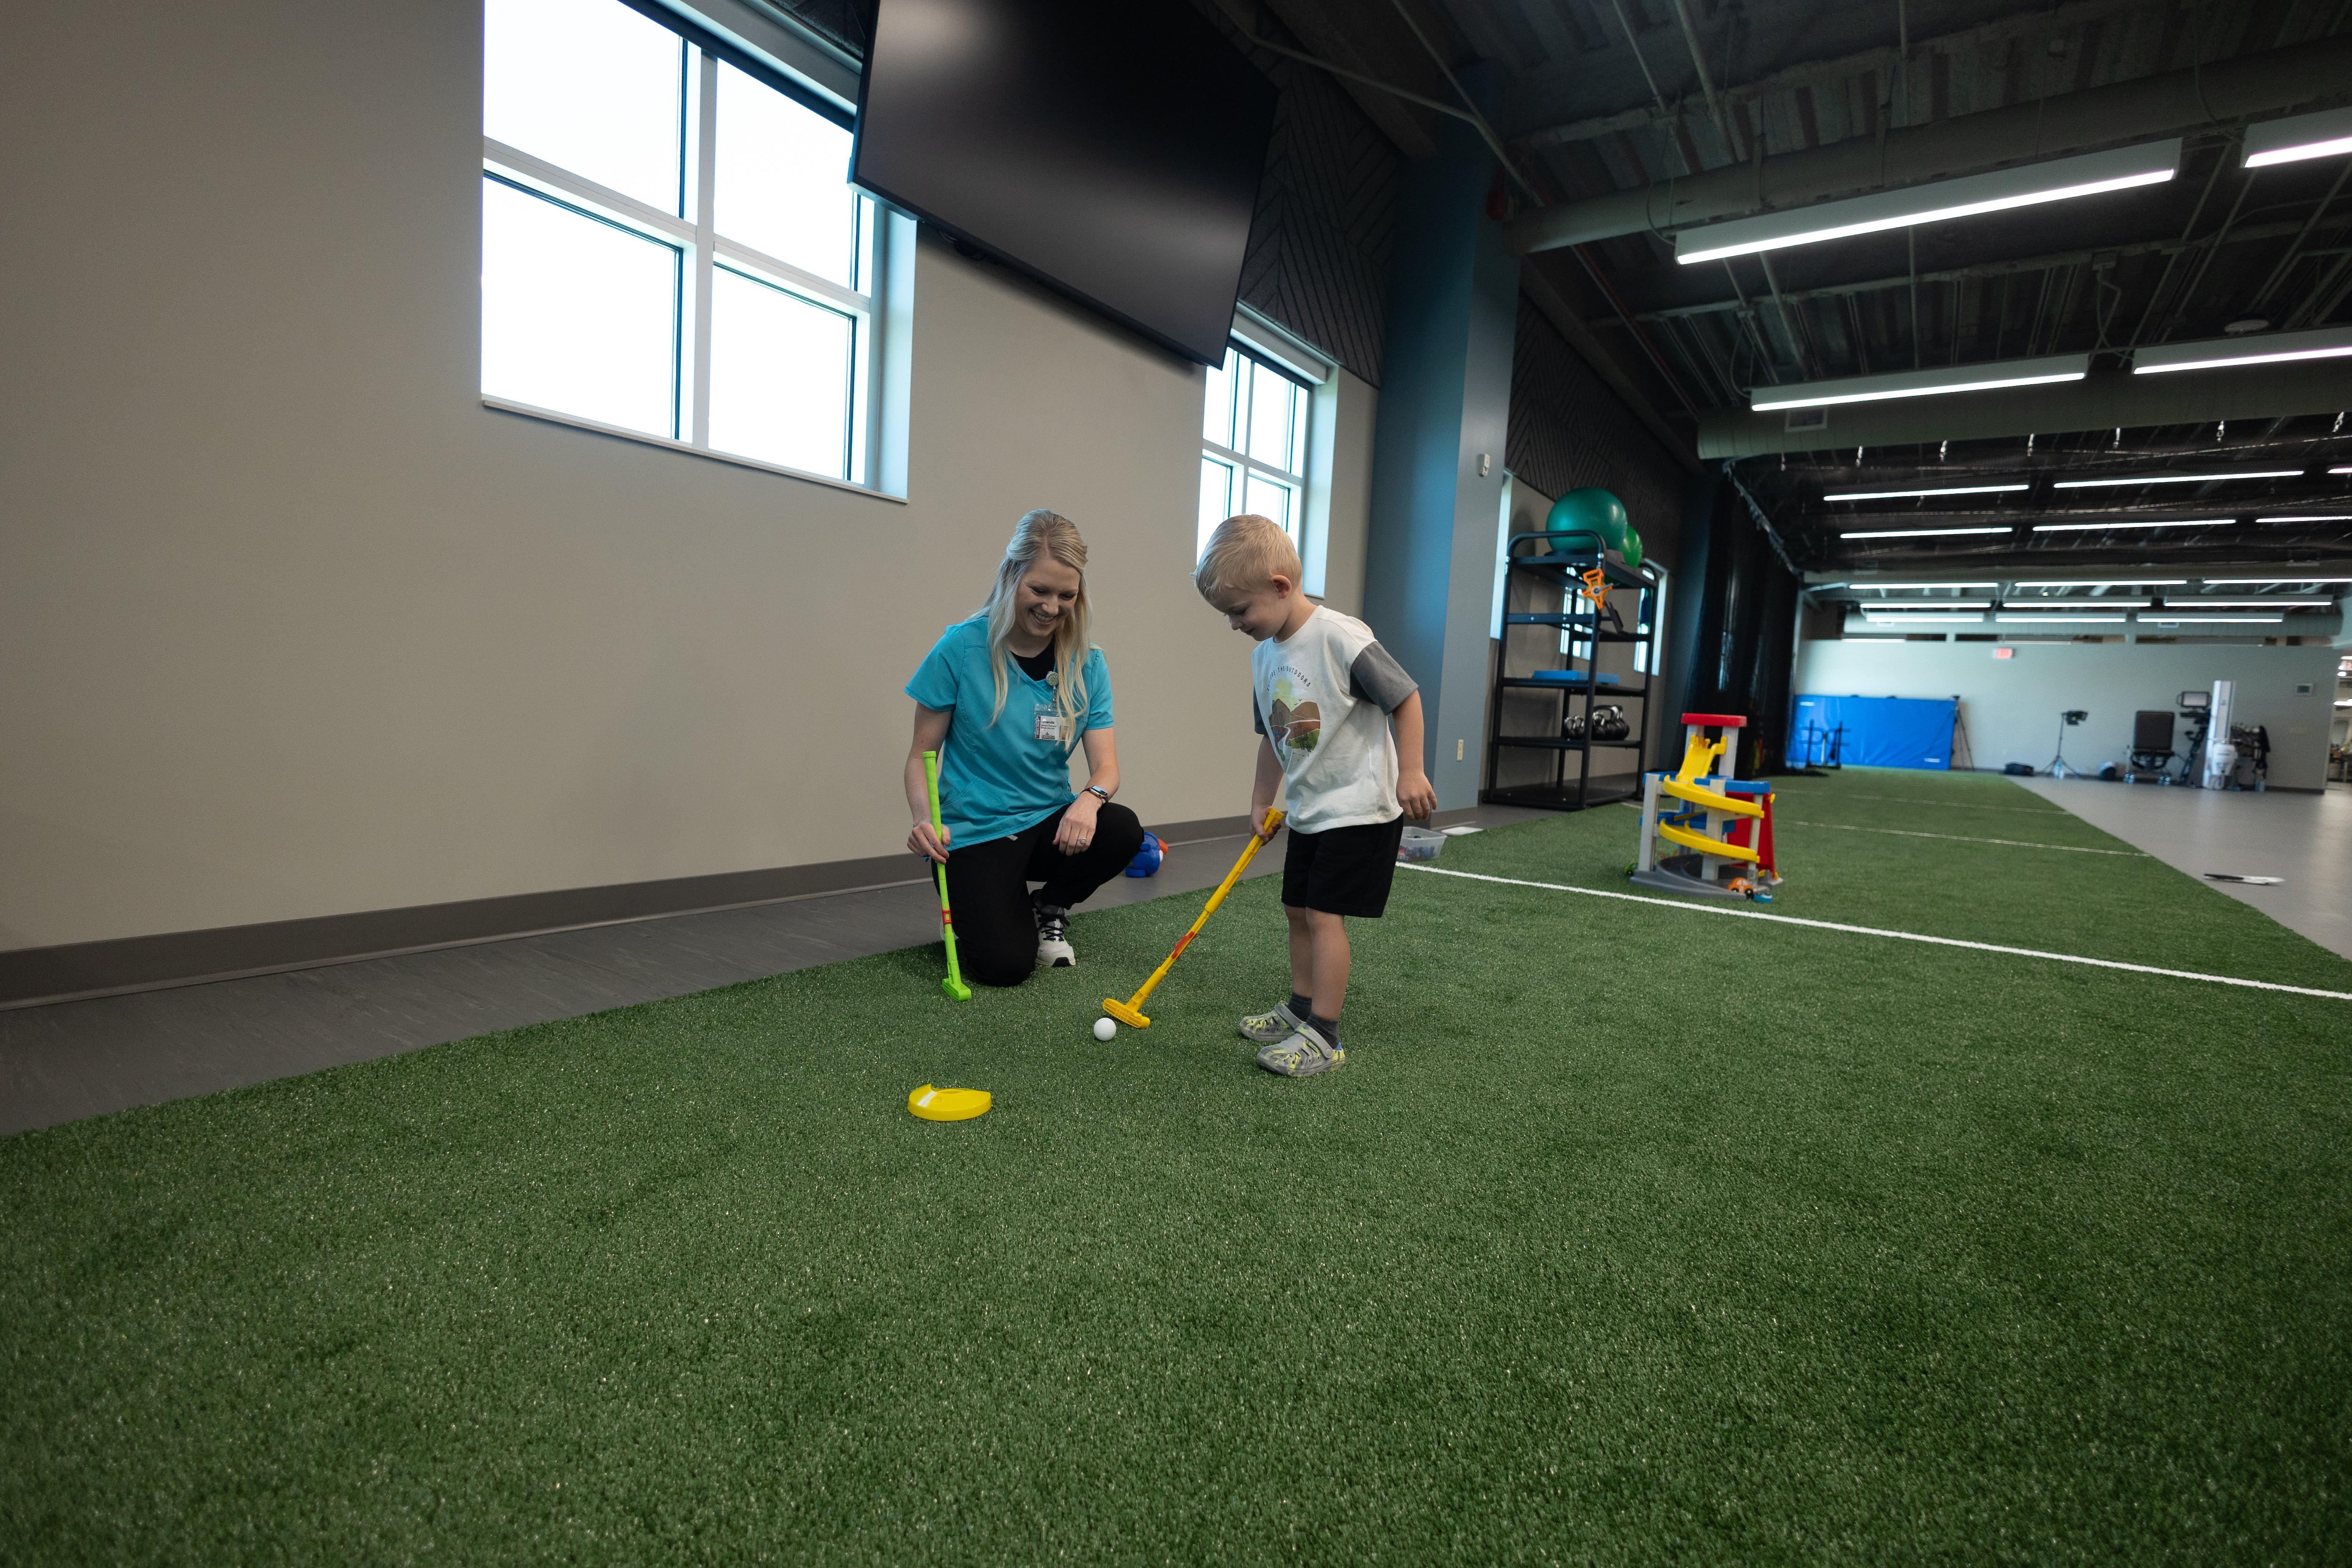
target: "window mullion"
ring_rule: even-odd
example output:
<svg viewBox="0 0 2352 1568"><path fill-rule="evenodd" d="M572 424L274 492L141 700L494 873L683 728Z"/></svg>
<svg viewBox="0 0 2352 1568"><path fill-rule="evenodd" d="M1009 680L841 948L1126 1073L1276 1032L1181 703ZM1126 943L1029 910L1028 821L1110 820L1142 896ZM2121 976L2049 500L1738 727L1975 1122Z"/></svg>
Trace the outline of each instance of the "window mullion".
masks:
<svg viewBox="0 0 2352 1568"><path fill-rule="evenodd" d="M1303 488L1307 482L1304 476L1281 469L1234 448L1228 448L1212 441L1203 440L1203 448L1222 460L1255 471L1265 477L1295 488Z"/></svg>
<svg viewBox="0 0 2352 1568"><path fill-rule="evenodd" d="M689 237L689 229L680 220L626 195L487 137L484 141L484 164L488 171L519 186L583 208L625 227L637 227L646 234L672 244Z"/></svg>
<svg viewBox="0 0 2352 1568"><path fill-rule="evenodd" d="M711 243L719 258L739 269L758 276L761 280L808 297L845 313L864 317L874 310L873 296L849 289L726 237L713 235Z"/></svg>
<svg viewBox="0 0 2352 1568"><path fill-rule="evenodd" d="M717 58L706 51L695 50L699 72L698 150L696 179L694 266L694 323L691 445L703 447L709 447L712 330L712 299L716 241L714 217L717 108Z"/></svg>

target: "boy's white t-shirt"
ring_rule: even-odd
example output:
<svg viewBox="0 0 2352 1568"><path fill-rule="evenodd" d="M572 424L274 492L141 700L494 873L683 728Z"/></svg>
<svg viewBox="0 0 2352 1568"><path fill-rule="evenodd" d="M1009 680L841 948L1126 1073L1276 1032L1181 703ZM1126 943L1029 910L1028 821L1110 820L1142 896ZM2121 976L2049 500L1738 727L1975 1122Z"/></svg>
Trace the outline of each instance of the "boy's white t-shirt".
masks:
<svg viewBox="0 0 2352 1568"><path fill-rule="evenodd" d="M1396 790L1399 763L1387 716L1418 689L1362 621L1320 605L1288 639L1260 641L1252 655L1255 728L1268 738L1285 774L1284 802L1289 827L1301 833L1391 821L1402 815Z"/></svg>

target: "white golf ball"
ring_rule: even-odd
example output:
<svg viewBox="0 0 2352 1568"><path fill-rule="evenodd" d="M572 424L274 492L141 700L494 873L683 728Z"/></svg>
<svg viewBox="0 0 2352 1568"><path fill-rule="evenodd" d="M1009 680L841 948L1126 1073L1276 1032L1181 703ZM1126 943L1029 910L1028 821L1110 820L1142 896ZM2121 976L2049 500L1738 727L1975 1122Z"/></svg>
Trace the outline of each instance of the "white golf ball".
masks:
<svg viewBox="0 0 2352 1568"><path fill-rule="evenodd" d="M1116 1031L1116 1024L1106 1016L1097 1019L1093 1027L1094 1036L1099 1041L1108 1042L1114 1037Z"/></svg>

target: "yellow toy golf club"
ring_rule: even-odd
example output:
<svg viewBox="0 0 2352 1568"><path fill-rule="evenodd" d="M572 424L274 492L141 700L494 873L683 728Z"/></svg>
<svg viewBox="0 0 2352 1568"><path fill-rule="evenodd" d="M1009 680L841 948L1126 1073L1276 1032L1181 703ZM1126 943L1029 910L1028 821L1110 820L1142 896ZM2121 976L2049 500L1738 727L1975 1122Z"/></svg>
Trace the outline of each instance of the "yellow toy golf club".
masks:
<svg viewBox="0 0 2352 1568"><path fill-rule="evenodd" d="M1169 955L1126 1003L1107 997L1103 1004L1105 1012L1112 1018L1137 1028L1148 1028L1152 1021L1140 1012L1139 1007L1201 931L1244 871L1256 853L1279 827L1286 815L1280 808L1272 808L1234 866L1221 883L1194 922Z"/></svg>
<svg viewBox="0 0 2352 1568"><path fill-rule="evenodd" d="M971 993L969 986L961 977L944 865L933 862L940 896L944 939L949 973L941 982L943 992L953 1000L970 1000ZM938 784L938 752L927 751L923 753L931 824L936 836L941 829L941 812Z"/></svg>

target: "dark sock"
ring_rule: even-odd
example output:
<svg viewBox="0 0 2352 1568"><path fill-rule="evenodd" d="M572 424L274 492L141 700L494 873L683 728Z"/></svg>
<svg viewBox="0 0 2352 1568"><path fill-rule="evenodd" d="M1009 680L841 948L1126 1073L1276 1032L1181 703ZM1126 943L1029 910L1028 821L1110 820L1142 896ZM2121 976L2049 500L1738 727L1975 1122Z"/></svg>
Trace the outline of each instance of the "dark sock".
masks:
<svg viewBox="0 0 2352 1568"><path fill-rule="evenodd" d="M1338 1048L1340 1045L1340 1037L1339 1020L1328 1019L1310 1014L1307 1020L1330 1046Z"/></svg>
<svg viewBox="0 0 2352 1568"><path fill-rule="evenodd" d="M1290 995L1286 1004L1287 1009L1295 1019L1303 1020L1308 1018L1312 1012L1312 1003L1310 998L1304 994L1294 992Z"/></svg>

